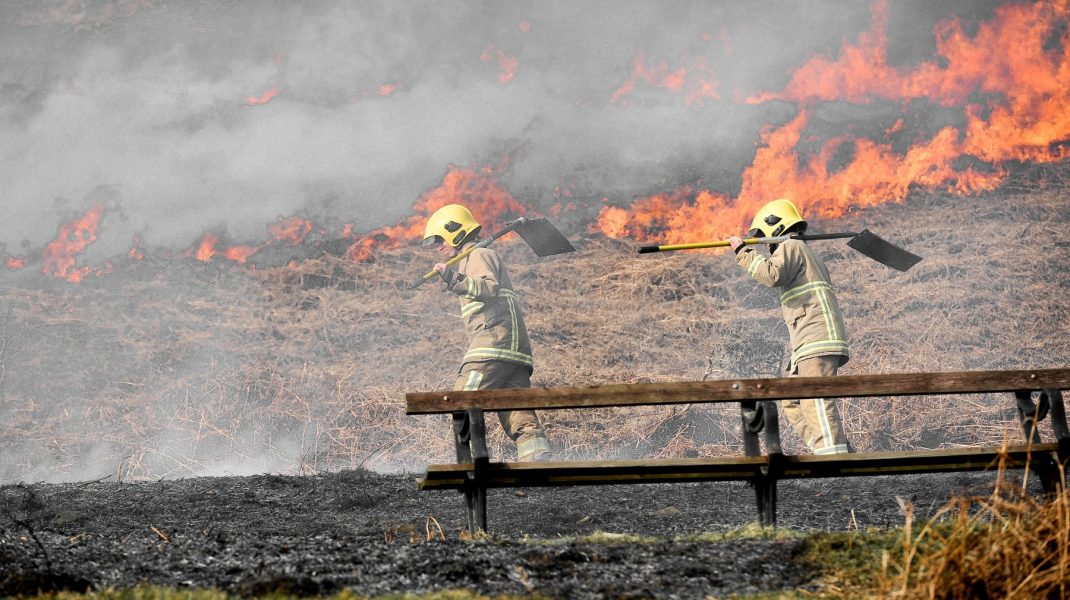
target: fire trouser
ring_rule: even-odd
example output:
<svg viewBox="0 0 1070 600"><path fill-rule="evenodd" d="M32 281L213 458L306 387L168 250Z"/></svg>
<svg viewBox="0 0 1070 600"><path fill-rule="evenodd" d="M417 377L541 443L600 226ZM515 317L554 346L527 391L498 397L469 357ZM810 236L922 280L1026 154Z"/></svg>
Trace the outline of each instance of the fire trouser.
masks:
<svg viewBox="0 0 1070 600"><path fill-rule="evenodd" d="M469 362L462 365L454 385L454 390L529 388L531 371L530 366L502 361L488 361L486 362ZM517 444L518 461L544 459L550 452L550 446L539 418L533 410L497 411L503 431Z"/></svg>

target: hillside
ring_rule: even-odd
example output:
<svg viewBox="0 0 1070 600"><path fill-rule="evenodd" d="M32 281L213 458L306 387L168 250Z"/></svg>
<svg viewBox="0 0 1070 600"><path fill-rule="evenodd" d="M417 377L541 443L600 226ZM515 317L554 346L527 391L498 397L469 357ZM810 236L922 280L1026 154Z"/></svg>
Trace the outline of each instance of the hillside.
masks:
<svg viewBox="0 0 1070 600"><path fill-rule="evenodd" d="M408 246L363 264L295 248L294 256L316 256L253 269L231 263L155 258L116 267L113 273L74 284L28 272L0 276L0 481L130 480L267 472L307 474L360 466L382 472L414 469L451 458L445 419L403 416L404 392L449 388L464 346L455 299L434 283L412 291L407 286L435 260L431 252ZM866 259L840 242L817 242L836 283L851 337L852 357L843 374L978 369L1066 367L1069 341L1070 215L1065 206L1070 180L1065 162L1020 171L997 191L969 197L918 191L904 202L856 210L836 220L811 220L811 231L869 229L926 259L907 273L899 273ZM523 302L537 363L533 383L539 386L775 375L787 337L773 292L755 285L728 257L708 251L637 255L634 242L613 240L572 227L577 253L538 259L520 242L499 245ZM739 452L735 408L689 407L544 413L555 450L563 457L685 456ZM844 401L847 434L860 450L928 448L993 442L1020 435L1010 398L993 396L966 410L939 397ZM496 425L490 427L495 453L505 457L512 451ZM785 427L788 452L801 449Z"/></svg>

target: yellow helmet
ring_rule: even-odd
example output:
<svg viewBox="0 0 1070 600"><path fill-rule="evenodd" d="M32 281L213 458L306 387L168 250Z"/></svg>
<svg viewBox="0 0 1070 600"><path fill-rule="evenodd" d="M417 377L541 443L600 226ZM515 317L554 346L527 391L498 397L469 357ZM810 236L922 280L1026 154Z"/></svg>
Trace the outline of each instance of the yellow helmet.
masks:
<svg viewBox="0 0 1070 600"><path fill-rule="evenodd" d="M455 248L459 246L465 239L478 233L481 227L469 210L463 206L456 204L451 204L442 207L433 213L427 222L424 235L424 245L443 243Z"/></svg>
<svg viewBox="0 0 1070 600"><path fill-rule="evenodd" d="M760 233L762 237L776 237L783 234L797 224L796 231L800 232L805 231L807 224L794 204L786 199L777 199L766 204L758 210L752 222L748 236Z"/></svg>

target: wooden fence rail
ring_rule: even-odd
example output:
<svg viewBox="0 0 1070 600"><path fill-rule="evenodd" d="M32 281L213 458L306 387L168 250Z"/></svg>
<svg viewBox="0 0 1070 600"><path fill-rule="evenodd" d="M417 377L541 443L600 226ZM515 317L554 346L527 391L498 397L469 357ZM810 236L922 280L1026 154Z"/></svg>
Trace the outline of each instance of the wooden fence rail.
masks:
<svg viewBox="0 0 1070 600"><path fill-rule="evenodd" d="M1070 389L1070 368L1008 371L973 371L755 379L492 390L420 392L406 394L406 414L452 414L457 463L430 466L419 484L421 489L459 489L465 493L469 526L473 531L486 529L486 489L496 487L583 485L696 481L748 480L754 485L760 522L774 526L776 518L776 481L782 479L982 470L999 464L1006 468L1033 468L1048 493L1065 485L1065 468L1070 457L1070 437L1061 390ZM746 456L618 461L569 461L538 463L489 463L483 411L527 409L537 410L726 402L763 405L765 456L761 456L759 437L742 426L742 438ZM962 448L817 456L785 456L780 448L776 400L816 398L954 395L1010 392L1014 398L1027 444L1008 448ZM1042 443L1038 423L1050 414L1054 443Z"/></svg>

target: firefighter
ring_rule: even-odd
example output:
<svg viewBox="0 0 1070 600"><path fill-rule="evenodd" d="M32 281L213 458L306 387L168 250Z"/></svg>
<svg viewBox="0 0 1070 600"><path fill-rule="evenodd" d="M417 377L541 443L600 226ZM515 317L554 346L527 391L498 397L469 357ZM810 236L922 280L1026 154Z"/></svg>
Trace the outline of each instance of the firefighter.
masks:
<svg viewBox="0 0 1070 600"><path fill-rule="evenodd" d="M736 236L728 238L731 248L735 251L737 264L762 285L779 288L783 314L788 328L792 351L789 370L791 376L833 376L848 361L849 355L846 329L828 271L822 260L802 240L792 239L770 246L771 257L767 258ZM784 401L783 407L786 417L814 454L821 455L851 452L834 398ZM765 204L756 214L747 237L774 237L805 232L807 224L794 204L786 199L778 199Z"/></svg>
<svg viewBox="0 0 1070 600"><path fill-rule="evenodd" d="M434 269L439 272L447 290L459 296L460 310L468 340L468 346L454 386L455 390L510 388L529 388L533 364L532 353L517 294L513 287L501 258L493 249L487 247L476 249L454 265L448 266L443 262L435 264ZM428 219L424 235L424 245L435 247L447 261L479 241L481 226L466 207L451 203L439 209ZM498 411L499 420L505 432L516 444L518 462L549 460L550 446L536 412L530 410Z"/></svg>

